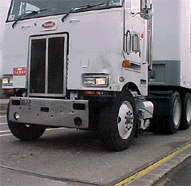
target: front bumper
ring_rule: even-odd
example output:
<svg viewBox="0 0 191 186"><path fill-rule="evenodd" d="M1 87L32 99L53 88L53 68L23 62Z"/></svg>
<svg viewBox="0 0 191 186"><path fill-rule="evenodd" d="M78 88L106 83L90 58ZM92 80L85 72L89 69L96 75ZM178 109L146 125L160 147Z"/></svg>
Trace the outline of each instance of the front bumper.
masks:
<svg viewBox="0 0 191 186"><path fill-rule="evenodd" d="M43 125L53 127L62 127L75 128L79 128L83 129L88 128L89 124L89 104L87 100L63 100L59 99L39 98L16 97L11 97L10 99L9 116L9 120L13 122L17 122L21 123L32 124Z"/></svg>

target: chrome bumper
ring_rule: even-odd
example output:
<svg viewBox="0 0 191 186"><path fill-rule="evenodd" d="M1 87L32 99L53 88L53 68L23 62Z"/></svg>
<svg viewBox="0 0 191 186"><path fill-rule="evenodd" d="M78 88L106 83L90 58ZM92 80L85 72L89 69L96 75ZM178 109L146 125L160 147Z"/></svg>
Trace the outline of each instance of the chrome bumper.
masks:
<svg viewBox="0 0 191 186"><path fill-rule="evenodd" d="M88 128L89 124L89 109L88 107L89 105L87 100L63 100L59 99L39 98L16 97L11 97L10 99L9 118L10 121L29 124L34 124L50 126L55 127L81 128L83 129Z"/></svg>

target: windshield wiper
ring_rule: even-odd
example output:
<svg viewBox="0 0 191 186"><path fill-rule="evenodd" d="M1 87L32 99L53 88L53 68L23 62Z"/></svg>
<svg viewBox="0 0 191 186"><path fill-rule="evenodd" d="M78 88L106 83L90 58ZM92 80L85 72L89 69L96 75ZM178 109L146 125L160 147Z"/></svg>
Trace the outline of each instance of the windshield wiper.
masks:
<svg viewBox="0 0 191 186"><path fill-rule="evenodd" d="M104 5L106 3L102 2L104 3L101 3L93 5L86 5L74 8L73 8L67 13L63 16L61 20L62 20L63 23L64 21L64 19L70 15L68 14L70 14L77 11L91 8L98 6Z"/></svg>
<svg viewBox="0 0 191 186"><path fill-rule="evenodd" d="M34 15L47 10L48 9L41 9L37 11L31 10L24 11L14 22L12 25L12 28L14 28L16 24L21 18ZM32 11L30 12L28 14L28 11Z"/></svg>

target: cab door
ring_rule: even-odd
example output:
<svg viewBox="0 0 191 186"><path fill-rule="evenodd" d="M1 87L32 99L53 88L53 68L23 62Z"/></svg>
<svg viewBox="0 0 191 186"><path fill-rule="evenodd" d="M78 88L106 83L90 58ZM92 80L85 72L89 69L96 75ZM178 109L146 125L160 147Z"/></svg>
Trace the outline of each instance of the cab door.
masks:
<svg viewBox="0 0 191 186"><path fill-rule="evenodd" d="M124 29L125 31L124 48L126 58L128 58L133 64L137 65L137 69L139 69L139 65L143 64L141 63L146 63L145 56L145 52L146 50L144 44L145 46L145 42L144 40L146 36L146 34L145 30L147 29L146 26L146 22L140 15L140 0L126 0L125 9L125 22Z"/></svg>

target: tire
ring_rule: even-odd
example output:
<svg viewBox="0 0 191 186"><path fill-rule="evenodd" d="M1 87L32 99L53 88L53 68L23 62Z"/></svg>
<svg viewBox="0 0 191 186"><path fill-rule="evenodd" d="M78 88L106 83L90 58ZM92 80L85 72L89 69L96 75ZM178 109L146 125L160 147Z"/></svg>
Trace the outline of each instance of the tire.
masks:
<svg viewBox="0 0 191 186"><path fill-rule="evenodd" d="M7 113L7 118L8 126L12 134L17 138L24 141L33 140L35 140L39 138L45 131L46 127L37 125L30 125L21 123L13 122L9 120L9 110L10 104L9 102Z"/></svg>
<svg viewBox="0 0 191 186"><path fill-rule="evenodd" d="M184 97L182 103L183 103L182 106L182 121L180 127L180 129L185 130L189 128L191 124L191 94L189 93L187 93Z"/></svg>
<svg viewBox="0 0 191 186"><path fill-rule="evenodd" d="M160 132L167 134L172 134L176 133L180 126L181 122L182 109L180 96L178 92L174 92L171 97L170 100L170 112L169 116L163 117L160 118L160 123L161 121L163 131Z"/></svg>
<svg viewBox="0 0 191 186"><path fill-rule="evenodd" d="M137 127L136 109L134 100L130 92L126 90L117 96L113 104L114 105L108 105L100 109L100 118L99 122L101 135L103 140L106 147L112 150L119 151L126 149L127 149L135 135L135 134Z"/></svg>
<svg viewBox="0 0 191 186"><path fill-rule="evenodd" d="M163 131L164 131L163 127L161 123L161 120L159 116L155 117L154 117L150 119L150 128L149 126L150 131L154 133L155 134L159 134Z"/></svg>

